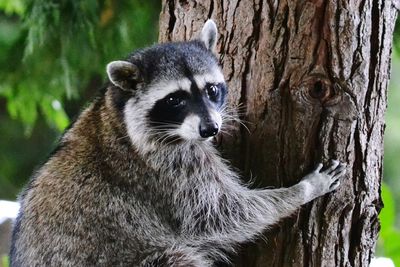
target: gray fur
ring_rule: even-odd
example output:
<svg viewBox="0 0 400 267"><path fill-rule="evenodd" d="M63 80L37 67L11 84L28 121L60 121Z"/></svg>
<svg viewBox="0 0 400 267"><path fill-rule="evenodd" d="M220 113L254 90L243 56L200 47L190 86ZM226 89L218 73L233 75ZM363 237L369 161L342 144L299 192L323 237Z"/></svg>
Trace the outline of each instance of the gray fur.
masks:
<svg viewBox="0 0 400 267"><path fill-rule="evenodd" d="M128 60L140 69L141 80L127 96L125 90L120 91L119 83L110 84L104 96L97 99L82 113L75 124L65 134L61 140L60 147L35 175L21 197L21 210L14 229L11 256L12 266L210 266L217 260L229 261L226 252L233 252L239 244L256 238L261 232L297 210L302 205L335 189L339 184L339 178L345 173L345 166L334 160L323 172L321 164L298 183L288 188L268 189L250 189L240 182L240 177L218 153L209 139L182 139L170 144L152 138L152 130L146 123L146 115L156 100L163 97L173 83L185 86L188 71L199 80L215 79L221 75L219 67L208 49L191 42L170 44L145 49L132 55ZM172 57L171 53L178 57L186 57L184 63ZM123 98L128 98L125 104L121 104ZM214 113L222 110L210 108ZM160 53L154 58L150 53Z"/></svg>

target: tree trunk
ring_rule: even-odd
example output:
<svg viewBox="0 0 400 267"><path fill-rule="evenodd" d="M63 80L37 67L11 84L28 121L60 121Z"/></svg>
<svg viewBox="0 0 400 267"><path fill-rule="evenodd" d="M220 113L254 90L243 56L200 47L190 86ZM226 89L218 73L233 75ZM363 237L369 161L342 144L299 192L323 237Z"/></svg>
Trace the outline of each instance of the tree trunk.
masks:
<svg viewBox="0 0 400 267"><path fill-rule="evenodd" d="M249 132L242 126L235 125L232 135L222 136L221 146L224 156L228 157L243 173L244 177L256 177L256 186L288 186L294 184L318 162L334 158L349 163L348 172L338 190L305 206L290 218L283 221L265 233L265 238L251 244L244 245L241 253L233 259L236 266L368 266L373 254L379 228L378 214L382 206L380 191L382 172L384 117L389 76L393 28L397 13L394 2L386 0L317 0L311 1L289 0L247 0L222 0L216 1L164 0L160 20L160 41L187 40L198 33L207 18L215 19L219 29L218 53L229 88L229 102L232 107L239 107L239 115L249 128Z"/></svg>

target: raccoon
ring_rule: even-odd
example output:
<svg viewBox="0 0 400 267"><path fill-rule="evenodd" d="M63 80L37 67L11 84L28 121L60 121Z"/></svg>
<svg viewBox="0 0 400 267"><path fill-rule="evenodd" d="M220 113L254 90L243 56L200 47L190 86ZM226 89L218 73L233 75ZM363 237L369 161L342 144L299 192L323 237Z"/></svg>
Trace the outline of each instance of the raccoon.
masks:
<svg viewBox="0 0 400 267"><path fill-rule="evenodd" d="M14 227L10 256L11 266L211 266L218 261L228 261L228 255L240 244L254 239L270 226L299 209L302 205L337 188L346 169L345 164L333 160L324 168L322 163L292 187L273 189L250 189L242 183L240 177L219 154L213 145L212 139L220 132L224 119L223 112L227 90L223 75L214 52L217 39L217 28L213 21L207 20L199 37L191 41L160 44L134 52L125 60L110 62L106 69L109 80L105 92L93 101L61 138L59 147L48 160L33 176L20 197L21 208Z"/></svg>

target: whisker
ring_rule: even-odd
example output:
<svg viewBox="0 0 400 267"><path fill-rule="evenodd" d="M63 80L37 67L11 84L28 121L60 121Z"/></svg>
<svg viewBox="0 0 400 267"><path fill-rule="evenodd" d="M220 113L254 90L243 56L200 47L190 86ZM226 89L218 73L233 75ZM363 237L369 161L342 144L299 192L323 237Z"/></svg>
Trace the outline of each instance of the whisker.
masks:
<svg viewBox="0 0 400 267"><path fill-rule="evenodd" d="M233 136L230 132L226 131L225 131L221 129L220 132L222 134L227 135L232 137Z"/></svg>
<svg viewBox="0 0 400 267"><path fill-rule="evenodd" d="M119 137L115 140L118 141L129 137L128 133L127 135L120 137Z"/></svg>

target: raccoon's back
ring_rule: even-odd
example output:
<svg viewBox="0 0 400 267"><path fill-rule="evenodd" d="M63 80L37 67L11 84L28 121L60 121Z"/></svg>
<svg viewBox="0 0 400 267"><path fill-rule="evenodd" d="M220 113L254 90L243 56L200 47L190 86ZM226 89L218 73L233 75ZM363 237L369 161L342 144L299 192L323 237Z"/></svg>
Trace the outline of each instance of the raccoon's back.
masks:
<svg viewBox="0 0 400 267"><path fill-rule="evenodd" d="M137 253L140 242L138 235L139 218L149 216L145 214L140 214L139 210L131 208L136 205L134 196L128 196L126 192L121 192L119 187L104 183L84 168L80 169L75 168L75 172L68 174L54 170L45 166L32 181L25 191L21 196L21 209L14 228L11 253L12 266L103 266L126 264L133 264L132 259L138 258Z"/></svg>
<svg viewBox="0 0 400 267"><path fill-rule="evenodd" d="M88 223L85 215L93 209L94 200L92 194L87 190L85 185L78 181L83 181L84 174L82 170L81 177L77 177L79 173L68 173L71 168L62 170L62 166L56 166L55 161L52 160L44 166L30 182L28 186L20 197L21 205L20 211L14 229L11 255L12 261L17 265L30 266L44 264L49 264L53 254L57 251L63 250L66 253L72 253L77 239L84 234L82 231Z"/></svg>

